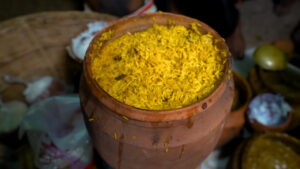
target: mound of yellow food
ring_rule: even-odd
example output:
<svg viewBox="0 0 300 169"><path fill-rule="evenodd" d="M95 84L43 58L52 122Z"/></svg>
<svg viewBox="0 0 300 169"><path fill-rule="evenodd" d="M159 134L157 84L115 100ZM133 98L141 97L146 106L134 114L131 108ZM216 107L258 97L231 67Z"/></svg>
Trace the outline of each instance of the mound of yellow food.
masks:
<svg viewBox="0 0 300 169"><path fill-rule="evenodd" d="M163 110L179 108L192 104L208 96L218 86L224 75L225 66L227 59L227 51L219 49L217 46L218 40L213 37L210 33L203 34L198 31L199 24L193 23L190 29L180 25L172 25L164 26L155 24L151 27L143 31L134 33L128 33L104 45L101 52L93 55L91 68L93 77L104 90L110 95L119 101L131 106L142 109L155 110ZM95 43L93 47L99 49L102 43ZM100 36L99 39L104 38Z"/></svg>

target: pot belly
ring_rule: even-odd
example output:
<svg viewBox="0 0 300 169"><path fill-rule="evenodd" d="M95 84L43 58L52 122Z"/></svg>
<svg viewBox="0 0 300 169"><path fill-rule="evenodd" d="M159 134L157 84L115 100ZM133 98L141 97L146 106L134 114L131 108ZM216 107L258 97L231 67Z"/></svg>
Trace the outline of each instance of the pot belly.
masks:
<svg viewBox="0 0 300 169"><path fill-rule="evenodd" d="M194 114L190 118L175 121L157 122L156 123L131 119L119 115L100 102L94 97L86 86L85 82L80 83L82 84L80 93L82 106L84 113L86 124L94 145L100 155L109 165L115 169L195 169L213 149L217 143L225 123L229 114L233 98L233 85L231 80L221 95L217 98L212 98L217 100L205 110L200 109L204 112Z"/></svg>

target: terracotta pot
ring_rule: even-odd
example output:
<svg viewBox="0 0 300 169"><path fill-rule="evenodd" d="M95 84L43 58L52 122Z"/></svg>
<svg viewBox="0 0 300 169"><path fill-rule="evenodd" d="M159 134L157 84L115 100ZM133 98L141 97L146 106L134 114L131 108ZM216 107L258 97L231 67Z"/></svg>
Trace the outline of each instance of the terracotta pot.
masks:
<svg viewBox="0 0 300 169"><path fill-rule="evenodd" d="M250 124L250 125L255 131L260 132L283 132L290 128L289 127L291 123L293 114L292 111L288 113L288 116L285 122L279 125L273 126L269 126L262 124L255 120L251 121L248 117L247 119Z"/></svg>
<svg viewBox="0 0 300 169"><path fill-rule="evenodd" d="M300 155L300 140L296 138L283 133L278 133L274 132L276 133L271 133L257 134L244 141L238 146L233 155L230 161L227 166L227 169L253 169L248 167L247 165L247 161L250 161L255 162L261 158L265 158L266 163L270 162L270 157L265 156L261 156L261 153L265 153L263 154L266 155L266 149L258 149L258 152L254 154L250 154L250 149L252 149L257 146L257 141L262 139L267 140L271 140L274 142L279 142L283 145L287 146L297 154ZM276 159L276 163L272 162L275 166L276 164L280 166L281 162ZM276 168L277 167L273 166L272 168ZM255 168L259 168L258 166ZM267 150L270 151L270 149Z"/></svg>
<svg viewBox="0 0 300 169"><path fill-rule="evenodd" d="M155 111L138 109L119 102L106 93L91 76L91 59L88 55L94 52L100 52L102 49L94 50L91 47L95 41L95 38L90 45L84 61L84 66L80 89L80 96L88 130L92 138L95 147L103 159L112 167L118 169L195 169L201 162L213 149L216 145L230 110L233 98L233 84L231 76L228 71L231 67L231 56L228 57L224 78L215 91L206 98L194 104L182 108L163 111ZM199 31L207 32L211 32L214 37L221 39L219 35L207 25L194 19L184 16L166 13L151 13L151 14L127 17L112 23L97 34L97 38L104 32L113 29L115 33L111 40L112 40L128 32L132 33L143 30L152 26L154 22L161 25L167 25L170 20L177 24L188 26L193 22L197 22L202 25ZM224 41L220 40L219 46L227 50L228 49Z"/></svg>
<svg viewBox="0 0 300 169"><path fill-rule="evenodd" d="M238 73L233 71L233 75L234 81L235 90L239 90L238 95L239 102L238 105L236 109L231 111L228 120L225 125L222 133L218 143L218 146L222 146L227 143L231 140L237 135L239 134L243 127L245 123L245 113L248 109L248 105L252 97L252 91L250 86L246 79L241 75Z"/></svg>
<svg viewBox="0 0 300 169"><path fill-rule="evenodd" d="M295 162L298 164L296 168L299 168L300 146L300 141L296 138L283 133L267 133L263 134L260 134L253 137L246 143L240 158L241 159L240 164L241 162L241 169L252 169L257 168L257 169L261 168L261 167L252 165L252 168L249 164L258 162L256 161L262 159L260 158L264 158L264 163L266 163L264 166L267 168L275 168L279 166L283 166L285 163L289 163L285 160L281 161L279 157L277 155L277 159L270 160L268 153L273 154L275 150L276 151L281 153L285 156L291 158L291 157L287 155L290 155L285 153L286 149L276 150L275 144L274 146L273 144L274 149L266 148L267 149L260 148L262 147L261 145L258 149L258 143L263 140L269 140L273 142L271 142L267 143L272 145L275 141L276 142L280 143L282 146L286 146L295 153L297 154L298 158L294 159L292 157L291 161ZM255 149L256 147L256 153L253 153L253 149ZM287 165L285 168L291 169ZM262 152L265 156L261 156ZM279 167L282 168L284 167Z"/></svg>

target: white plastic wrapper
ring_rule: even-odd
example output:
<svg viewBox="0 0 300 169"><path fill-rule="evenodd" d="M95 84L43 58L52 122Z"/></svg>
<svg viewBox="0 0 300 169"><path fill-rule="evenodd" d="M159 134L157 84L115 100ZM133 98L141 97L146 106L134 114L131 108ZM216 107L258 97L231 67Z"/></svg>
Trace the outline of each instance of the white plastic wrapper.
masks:
<svg viewBox="0 0 300 169"><path fill-rule="evenodd" d="M43 169L83 169L92 161L92 145L85 126L80 106L79 95L72 95L70 96L57 96L48 98L30 107L30 108L21 125L20 131L20 135L26 133L32 148L35 154L35 163L38 168Z"/></svg>
<svg viewBox="0 0 300 169"><path fill-rule="evenodd" d="M21 123L28 109L28 107L24 102L18 101L16 100L5 103L2 103L1 98L0 100L0 133L8 133L13 131L17 129Z"/></svg>
<svg viewBox="0 0 300 169"><path fill-rule="evenodd" d="M96 22L88 23L87 25L87 29L76 37L72 39L71 45L66 48L70 56L75 60L79 62L81 62L83 61L87 50L90 43L96 34L98 32L104 28L108 23L109 22L102 21L98 21Z"/></svg>

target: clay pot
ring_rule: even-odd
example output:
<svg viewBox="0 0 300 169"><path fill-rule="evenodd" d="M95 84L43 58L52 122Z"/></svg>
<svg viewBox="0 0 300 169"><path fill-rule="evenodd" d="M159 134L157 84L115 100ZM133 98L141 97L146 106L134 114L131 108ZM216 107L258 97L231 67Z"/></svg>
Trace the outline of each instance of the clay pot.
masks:
<svg viewBox="0 0 300 169"><path fill-rule="evenodd" d="M289 127L291 123L292 119L292 112L290 112L289 111L288 116L285 122L279 125L273 126L269 126L262 124L255 120L252 121L247 118L249 123L250 123L250 125L255 131L260 132L283 132L290 128Z"/></svg>
<svg viewBox="0 0 300 169"><path fill-rule="evenodd" d="M289 147L292 150L299 156L300 154L300 140L294 137L281 133L265 133L263 134L258 134L253 136L249 139L242 142L237 148L234 153L231 160L230 161L227 166L227 169L253 169L249 167L251 166L247 166L247 161L257 162L256 161L256 160L260 160L262 158L266 158L265 162L268 163L270 162L270 157L265 156L261 156L261 153L264 153L266 155L265 151L270 151L270 149L266 150L267 149L258 149L255 154L250 153L252 148L252 150L257 146L257 142L262 140L270 140L274 142L278 142L285 146ZM278 162L273 162L273 165L276 165L280 166L281 161L277 161L277 159L274 159ZM275 166L271 167L275 169ZM283 163L286 161L282 161Z"/></svg>
<svg viewBox="0 0 300 169"><path fill-rule="evenodd" d="M248 109L248 105L252 97L252 91L250 86L246 79L241 75L238 73L233 71L233 75L234 81L235 90L238 90L238 98L239 102L235 109L231 111L228 120L225 125L222 133L218 143L218 147L223 145L227 143L235 137L235 136L239 134L243 127L245 123L245 113Z"/></svg>
<svg viewBox="0 0 300 169"><path fill-rule="evenodd" d="M96 38L95 38L90 45L84 61L83 76L81 80L80 93L81 102L88 130L94 143L95 148L104 160L112 167L118 169L195 169L201 162L213 149L216 145L230 110L233 98L233 82L231 76L228 71L231 67L231 58L228 54L228 58L224 78L215 91L206 98L194 104L182 108L163 111L155 111L138 109L117 101L104 91L91 76L91 59L89 54L102 51L100 49L96 50L91 48ZM97 38L104 32L111 30L115 32L111 40L113 40L122 35L128 32L132 33L143 30L152 26L154 22L160 25L167 25L170 20L174 21L174 24L180 24L188 27L192 22L197 22L201 24L199 31L206 32L211 32L213 36L221 40L218 45L222 48L228 50L225 43L217 33L204 23L188 17L167 13L152 13L143 15L127 17L112 23L96 35Z"/></svg>

